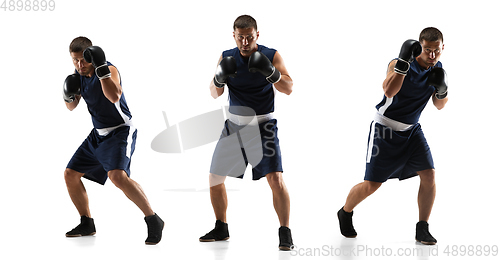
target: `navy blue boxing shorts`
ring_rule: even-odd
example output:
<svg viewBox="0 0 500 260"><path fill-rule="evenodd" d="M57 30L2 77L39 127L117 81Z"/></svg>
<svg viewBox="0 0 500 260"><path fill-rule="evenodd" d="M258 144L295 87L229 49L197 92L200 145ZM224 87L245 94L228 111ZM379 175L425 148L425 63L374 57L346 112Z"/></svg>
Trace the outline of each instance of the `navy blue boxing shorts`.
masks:
<svg viewBox="0 0 500 260"><path fill-rule="evenodd" d="M214 152L210 169L211 173L222 176L228 176L242 178L249 162L252 166L252 179L257 180L272 172L283 172L280 147L279 145L277 119L272 119L265 122L253 125L239 125L234 123L230 120L226 120L223 130Z"/></svg>
<svg viewBox="0 0 500 260"><path fill-rule="evenodd" d="M373 121L371 125L370 133L368 143L366 162L365 180L377 182L384 182L391 178L398 178L402 180L416 176L418 171L430 169L435 169L431 152L419 123L415 124L409 129L405 131L394 131L389 127L383 125Z"/></svg>
<svg viewBox="0 0 500 260"><path fill-rule="evenodd" d="M135 145L137 134L137 130L132 126L121 126L104 135L106 136L99 135L98 131L94 128L77 150L66 167L84 174L84 177L99 184L104 185L108 177L108 172L112 170L124 170L130 177L130 171L131 157L135 149Z"/></svg>

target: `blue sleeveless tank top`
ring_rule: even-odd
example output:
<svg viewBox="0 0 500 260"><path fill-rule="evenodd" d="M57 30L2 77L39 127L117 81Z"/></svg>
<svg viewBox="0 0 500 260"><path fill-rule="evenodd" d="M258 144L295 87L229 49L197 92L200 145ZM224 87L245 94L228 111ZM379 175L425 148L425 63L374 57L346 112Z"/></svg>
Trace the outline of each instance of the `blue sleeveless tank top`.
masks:
<svg viewBox="0 0 500 260"><path fill-rule="evenodd" d="M414 124L418 123L421 113L435 90L435 86L430 86L426 84L428 74L433 67L431 67L427 70L421 67L415 59L410 65L410 67L399 92L393 98L388 98L384 95L383 99L376 107L379 113L391 119L408 124ZM440 60L434 67L442 67Z"/></svg>
<svg viewBox="0 0 500 260"><path fill-rule="evenodd" d="M234 114L241 114L235 109L231 109L232 106L243 106L252 108L257 115L267 114L273 112L274 112L274 92L273 85L267 81L263 75L257 72L253 73L249 72L248 67L248 58L242 57L238 48L237 47L223 52L222 57L232 56L235 58L237 66L237 73L235 78L228 78L227 83L229 94L229 98L230 106L229 111ZM262 45L258 45L258 51L262 52L272 63L273 61L274 55L276 51L275 49L268 48Z"/></svg>
<svg viewBox="0 0 500 260"><path fill-rule="evenodd" d="M127 123L131 120L132 116L130 112L123 92L119 101L114 104L109 101L104 95L100 81L95 73L90 77L81 76L81 94L87 105L88 110L91 115L94 128L99 129L117 126L121 124ZM114 66L109 61L107 66ZM120 80L120 86L121 84L121 78Z"/></svg>

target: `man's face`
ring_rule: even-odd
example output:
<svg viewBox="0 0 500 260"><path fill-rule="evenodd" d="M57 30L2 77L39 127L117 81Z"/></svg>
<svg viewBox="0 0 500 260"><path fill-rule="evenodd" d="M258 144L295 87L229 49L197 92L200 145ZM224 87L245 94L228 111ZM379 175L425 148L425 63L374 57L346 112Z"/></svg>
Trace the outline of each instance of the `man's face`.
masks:
<svg viewBox="0 0 500 260"><path fill-rule="evenodd" d="M259 36L259 32L257 31L253 28L246 28L242 29L240 28L236 28L233 33L233 36L240 52L243 57L249 57L253 52L257 50L257 44L256 42Z"/></svg>
<svg viewBox="0 0 500 260"><path fill-rule="evenodd" d="M443 50L444 50L444 45L441 40L437 41L429 41L423 40L422 44L421 42L422 48L422 52L418 58L417 60L421 66L426 68L430 67L435 66L437 62L438 62Z"/></svg>
<svg viewBox="0 0 500 260"><path fill-rule="evenodd" d="M78 73L82 76L91 76L94 70L92 63L87 63L84 58L83 56L83 52L70 52L74 66Z"/></svg>

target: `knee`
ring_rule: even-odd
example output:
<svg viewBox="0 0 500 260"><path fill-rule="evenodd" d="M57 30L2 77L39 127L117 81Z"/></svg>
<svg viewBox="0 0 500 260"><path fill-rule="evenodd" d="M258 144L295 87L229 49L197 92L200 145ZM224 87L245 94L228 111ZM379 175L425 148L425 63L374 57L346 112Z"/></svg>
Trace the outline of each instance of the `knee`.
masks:
<svg viewBox="0 0 500 260"><path fill-rule="evenodd" d="M282 173L280 172L274 172L266 175L266 177L270 186L272 190L281 190L285 188L284 179L283 181Z"/></svg>
<svg viewBox="0 0 500 260"><path fill-rule="evenodd" d="M128 182L128 177L125 171L121 170L113 170L108 172L108 177L113 184L117 187L119 188L123 187L124 184L127 180Z"/></svg>
<svg viewBox="0 0 500 260"><path fill-rule="evenodd" d="M367 193L372 194L383 184L379 182L368 181L365 181L365 188Z"/></svg>
<svg viewBox="0 0 500 260"><path fill-rule="evenodd" d="M433 169L427 169L429 170L419 171L418 173L419 177L420 175L421 183L428 184L429 184L433 185L435 181L435 170Z"/></svg>
<svg viewBox="0 0 500 260"><path fill-rule="evenodd" d="M209 180L210 188L220 187L219 186L224 183L226 176L222 176L211 173L209 175Z"/></svg>
<svg viewBox="0 0 500 260"><path fill-rule="evenodd" d="M69 184L71 184L80 181L80 180L83 175L83 174L71 169L67 168L66 168L64 172L64 178L66 183Z"/></svg>

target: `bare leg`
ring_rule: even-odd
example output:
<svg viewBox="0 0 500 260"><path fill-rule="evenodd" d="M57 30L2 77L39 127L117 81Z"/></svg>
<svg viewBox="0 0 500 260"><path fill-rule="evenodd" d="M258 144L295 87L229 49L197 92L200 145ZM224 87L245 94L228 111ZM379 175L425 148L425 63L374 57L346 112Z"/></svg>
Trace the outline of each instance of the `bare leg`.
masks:
<svg viewBox="0 0 500 260"><path fill-rule="evenodd" d="M284 226L289 227L290 203L290 199L288 191L286 187L282 176L282 172L273 172L266 175L269 184L272 190L273 198L273 203L274 207L279 219L280 226Z"/></svg>
<svg viewBox="0 0 500 260"><path fill-rule="evenodd" d="M427 222L430 216L434 201L436 196L435 173L434 169L429 169L423 171L417 172L421 179L418 194L419 219L419 221L425 221Z"/></svg>
<svg viewBox="0 0 500 260"><path fill-rule="evenodd" d="M430 216L432 209L436 193L435 177L435 173L434 169L427 169L429 170L420 171L416 173L420 176L420 187L418 193L419 220L416 226L416 233L415 240L424 244L429 245L433 245L437 243L437 240L430 234L428 220Z"/></svg>
<svg viewBox="0 0 500 260"><path fill-rule="evenodd" d="M73 203L79 212L80 216L84 216L91 217L90 212L89 206L89 202L86 190L81 180L84 174L78 172L68 168L64 171L64 176L69 195Z"/></svg>
<svg viewBox="0 0 500 260"><path fill-rule="evenodd" d="M126 172L122 170L112 170L108 172L108 176L115 186L122 190L127 197L138 206L145 216L151 216L155 214L152 209L144 192L139 184L127 176Z"/></svg>
<svg viewBox="0 0 500 260"><path fill-rule="evenodd" d="M224 182L226 177L210 173L209 177L210 187L210 196L216 219L226 223L226 214L228 203L227 195L225 186Z"/></svg>
<svg viewBox="0 0 500 260"><path fill-rule="evenodd" d="M350 191L345 203L344 208L343 206L345 212L352 212L354 208L355 207L361 202L376 191L382 184L383 183L369 181L365 180L365 181L354 186Z"/></svg>

